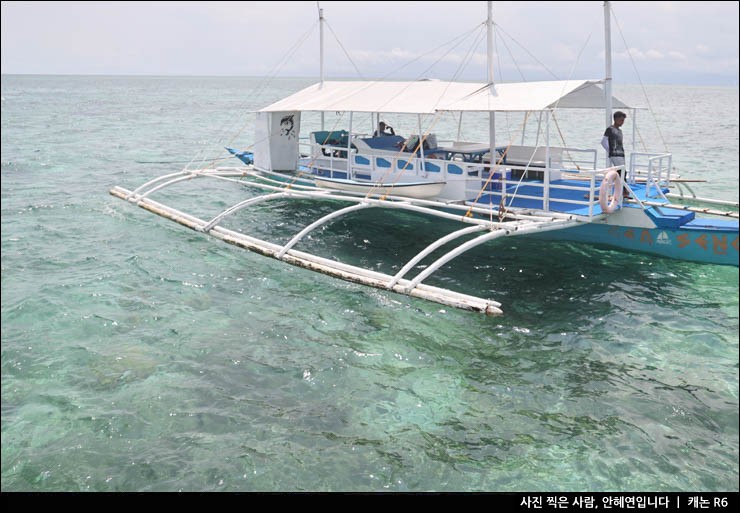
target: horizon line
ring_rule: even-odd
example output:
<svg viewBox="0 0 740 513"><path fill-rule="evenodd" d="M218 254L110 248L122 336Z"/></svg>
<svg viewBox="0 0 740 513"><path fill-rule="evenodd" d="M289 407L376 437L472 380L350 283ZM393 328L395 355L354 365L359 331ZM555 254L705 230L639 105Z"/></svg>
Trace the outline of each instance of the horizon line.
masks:
<svg viewBox="0 0 740 513"><path fill-rule="evenodd" d="M51 77L55 76L78 77L129 77L152 78L246 78L263 79L268 77L258 75L180 74L123 73L12 73L2 72L0 76L44 76ZM736 80L735 84L704 83L700 84L681 82L653 82L645 84L634 82L618 82L614 85L665 85L699 87L715 87L738 88L739 84ZM271 77L271 79L290 79L313 80L320 81L320 77L297 75L293 76ZM335 80L385 81L380 79L372 79L372 80L355 77L344 76L324 79L328 81ZM498 83L537 82L541 80L531 80L527 81L509 82L502 81ZM412 79L393 79L387 81L412 81ZM459 80L455 82L480 82L475 80ZM434 79L437 80L446 81L442 79ZM425 80L423 79L413 79L414 80Z"/></svg>

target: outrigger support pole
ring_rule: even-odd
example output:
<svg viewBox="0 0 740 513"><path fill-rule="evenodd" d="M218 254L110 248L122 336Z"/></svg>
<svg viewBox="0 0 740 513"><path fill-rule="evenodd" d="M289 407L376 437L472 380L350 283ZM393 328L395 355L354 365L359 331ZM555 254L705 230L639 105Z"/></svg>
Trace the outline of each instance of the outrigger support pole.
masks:
<svg viewBox="0 0 740 513"><path fill-rule="evenodd" d="M175 183L188 180L197 175L197 173L186 171L181 171L165 175L164 175L149 181L139 187L133 191L129 193L127 200L135 199L133 200L141 199L158 190ZM148 190L142 194L141 191L158 182L164 182ZM168 179L168 181L163 181Z"/></svg>
<svg viewBox="0 0 740 513"><path fill-rule="evenodd" d="M455 248L436 260L412 280L406 290L407 292L416 287L425 279L448 262L465 252L481 244L500 237L515 234L520 235L563 228L575 225L576 221L560 220L562 221L540 222L528 222L519 226L513 226L509 229L501 227L497 227L488 233L479 236Z"/></svg>
<svg viewBox="0 0 740 513"><path fill-rule="evenodd" d="M412 280L407 290L410 290L417 286L426 278L446 263L468 250L487 241L510 234L509 230L499 229L479 236L450 251L438 259L429 266Z"/></svg>
<svg viewBox="0 0 740 513"><path fill-rule="evenodd" d="M308 233L318 227L333 219L354 211L375 206L375 205L368 203L357 203L357 204L335 211L319 219L305 228L291 239L282 249L277 255L276 258L282 260L285 254Z"/></svg>
<svg viewBox="0 0 740 513"><path fill-rule="evenodd" d="M216 225L227 216L248 206L266 201L283 197L290 196L290 193L286 192L280 192L271 194L254 197L240 202L225 210L215 217L198 231L208 232Z"/></svg>
<svg viewBox="0 0 740 513"><path fill-rule="evenodd" d="M439 239L428 246L409 261L393 278L388 284L388 288L392 289L399 281L404 276L419 262L433 251L454 239L467 234L472 233L486 229L486 226L482 225L476 225L461 229L451 233L444 237Z"/></svg>

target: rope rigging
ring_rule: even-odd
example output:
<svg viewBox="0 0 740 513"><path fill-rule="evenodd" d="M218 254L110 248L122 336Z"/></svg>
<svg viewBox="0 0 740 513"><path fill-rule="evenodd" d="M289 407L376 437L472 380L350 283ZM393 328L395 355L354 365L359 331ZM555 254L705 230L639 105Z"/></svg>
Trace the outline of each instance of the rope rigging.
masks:
<svg viewBox="0 0 740 513"><path fill-rule="evenodd" d="M258 83L247 96L240 107L232 110L240 116L244 105L250 104L260 95L264 92L285 66L308 38L315 30L318 25L318 20L302 34L296 40L272 68ZM197 152L184 168L184 170L188 170L192 164L200 158L200 162L199 167L214 167L219 163L232 158L231 155L223 156L223 142L227 135L227 126L225 122L220 131L221 135L216 143L204 143L203 147ZM232 135L225 144L229 146L233 144L237 137L251 124L252 120L248 118L237 132ZM219 146L219 156L208 158L206 154L212 144ZM250 150L256 143L254 143L246 148Z"/></svg>
<svg viewBox="0 0 740 513"><path fill-rule="evenodd" d="M648 105L648 110L652 115L655 122L657 131L666 153L670 153L658 123L657 118L650 102L650 100L639 72L636 66L631 50L627 44L619 22L613 10L610 5L611 14L614 18L614 20L621 38L631 62L646 101ZM643 147L646 147L639 130L638 130Z"/></svg>
<svg viewBox="0 0 740 513"><path fill-rule="evenodd" d="M421 72L417 78L422 78L441 62L445 60L469 38L472 42L465 52L449 80L454 81L460 77L470 63L485 34L485 23L479 23L472 28L426 52L419 54L409 61L389 71L378 80L384 80L401 72L419 61L444 50L434 61ZM524 71L513 54L511 45L507 42L507 38L526 53L556 80L558 76L530 52L525 46L495 22L494 43L502 45L522 79L525 80ZM252 92L247 101L261 93L283 68L313 32L320 21L316 21L309 30L302 34L262 81ZM364 80L364 76L348 51L328 21L324 19L330 32L359 77ZM585 39L569 72L568 80L570 80L593 34L593 29ZM558 136L564 147L567 147L564 134L555 114L558 110L559 99L551 110ZM420 146L430 134L432 129L444 113L436 112L427 130L420 134ZM498 64L497 71L503 82L503 68L501 61L502 52L497 51ZM507 133L512 145L513 141L508 111L505 115ZM245 123L229 140L229 145L245 130L249 123ZM232 156L222 158L216 157L210 162L211 167ZM194 157L185 167L186 171L201 154ZM335 119L333 131L338 127L342 118ZM619 24L615 17L616 24L623 41L624 37ZM628 54L636 71L633 56L628 48ZM201 165L207 161L203 148ZM522 144L524 144L525 128L523 124L522 129ZM662 143L666 145L659 126L658 130ZM260 140L248 146L247 149L252 149ZM537 141L542 129L541 125L537 131ZM640 78L640 84L647 99L644 86ZM410 156L414 157L419 150L419 146ZM353 94L362 94L362 87ZM525 113L524 125L530 113ZM642 135L638 130L639 137L644 146ZM569 151L568 158L573 161ZM380 106L378 112L384 111ZM580 166L575 164L576 168L580 170ZM226 137L222 136L219 143ZM596 24L586 24L592 27ZM652 108L648 99L651 113ZM405 148L406 142L400 152Z"/></svg>

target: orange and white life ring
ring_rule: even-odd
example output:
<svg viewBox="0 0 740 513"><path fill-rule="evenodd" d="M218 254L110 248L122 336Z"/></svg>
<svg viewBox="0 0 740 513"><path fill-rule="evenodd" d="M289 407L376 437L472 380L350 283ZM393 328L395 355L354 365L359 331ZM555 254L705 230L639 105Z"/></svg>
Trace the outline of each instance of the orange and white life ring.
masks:
<svg viewBox="0 0 740 513"><path fill-rule="evenodd" d="M600 187L599 201L602 211L606 213L612 213L616 210L622 199L623 188L621 178L618 172L614 168L605 174L605 176Z"/></svg>

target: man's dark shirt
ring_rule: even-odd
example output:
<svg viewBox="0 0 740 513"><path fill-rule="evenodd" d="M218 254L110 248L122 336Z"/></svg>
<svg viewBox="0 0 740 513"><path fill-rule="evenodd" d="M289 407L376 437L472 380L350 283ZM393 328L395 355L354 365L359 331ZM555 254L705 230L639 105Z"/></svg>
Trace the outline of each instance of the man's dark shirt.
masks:
<svg viewBox="0 0 740 513"><path fill-rule="evenodd" d="M624 157L623 139L623 135L622 130L613 126L609 126L605 131L604 136L608 138L609 150L609 157Z"/></svg>

